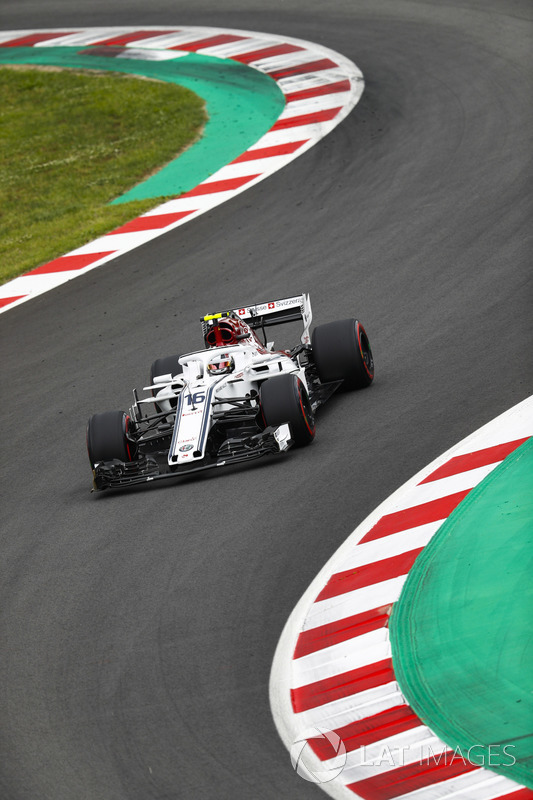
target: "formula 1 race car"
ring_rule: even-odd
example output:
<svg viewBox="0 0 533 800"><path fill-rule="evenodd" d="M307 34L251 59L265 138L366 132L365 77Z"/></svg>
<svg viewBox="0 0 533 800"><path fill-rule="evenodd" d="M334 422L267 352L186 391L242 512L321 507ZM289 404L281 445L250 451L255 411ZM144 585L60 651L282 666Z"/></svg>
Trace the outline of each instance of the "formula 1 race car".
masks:
<svg viewBox="0 0 533 800"><path fill-rule="evenodd" d="M361 323L352 318L320 325L309 333L312 316L309 295L303 295L206 315L201 320L205 349L180 356L174 355L158 359L151 365L149 395L143 399L133 390L134 402L129 412L113 411L92 415L87 424L87 448L92 469L94 490L125 486L183 475L287 451L289 447L308 445L315 436L315 412L341 385L355 389L369 386L374 376L374 364L368 337ZM303 320L303 332L299 343L291 350L276 350L265 334L266 327Z"/></svg>

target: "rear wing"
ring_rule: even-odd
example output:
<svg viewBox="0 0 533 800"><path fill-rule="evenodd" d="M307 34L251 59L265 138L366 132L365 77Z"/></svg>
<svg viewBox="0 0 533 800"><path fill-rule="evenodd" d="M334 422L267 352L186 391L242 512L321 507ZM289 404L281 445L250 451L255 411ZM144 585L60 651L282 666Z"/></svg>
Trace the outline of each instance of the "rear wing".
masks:
<svg viewBox="0 0 533 800"><path fill-rule="evenodd" d="M285 323L302 320L304 326L301 340L302 344L310 344L310 334L309 330L312 319L310 299L308 293L296 296L257 304L234 309L216 314L207 315L201 319L204 324L209 320L234 315L244 321L254 330Z"/></svg>

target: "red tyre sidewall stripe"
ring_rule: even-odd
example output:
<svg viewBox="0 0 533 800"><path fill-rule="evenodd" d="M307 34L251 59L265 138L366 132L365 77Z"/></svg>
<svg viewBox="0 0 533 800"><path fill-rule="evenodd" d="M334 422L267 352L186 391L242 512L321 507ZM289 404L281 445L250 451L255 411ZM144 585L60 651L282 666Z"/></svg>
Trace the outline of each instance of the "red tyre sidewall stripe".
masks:
<svg viewBox="0 0 533 800"><path fill-rule="evenodd" d="M316 426L314 423L312 428L310 427L306 412L304 408L302 397L302 390L303 386L302 382L298 377L298 397L303 417L307 428L311 436L315 436Z"/></svg>
<svg viewBox="0 0 533 800"><path fill-rule="evenodd" d="M133 461L130 449L129 441L127 437L129 426L130 416L126 414L124 416L124 432L126 445L129 461Z"/></svg>
<svg viewBox="0 0 533 800"><path fill-rule="evenodd" d="M368 341L368 337L365 330L363 326L360 322L356 322L356 334L359 348L363 362L364 369L369 377L373 380L374 373L369 370L366 363L361 342L361 331Z"/></svg>

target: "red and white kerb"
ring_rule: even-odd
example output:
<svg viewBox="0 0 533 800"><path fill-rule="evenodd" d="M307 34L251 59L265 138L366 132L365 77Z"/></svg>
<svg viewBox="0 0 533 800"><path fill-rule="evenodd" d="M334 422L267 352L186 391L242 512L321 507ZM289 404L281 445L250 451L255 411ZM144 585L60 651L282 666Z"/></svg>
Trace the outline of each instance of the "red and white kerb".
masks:
<svg viewBox="0 0 533 800"><path fill-rule="evenodd" d="M317 576L293 612L283 632L274 661L271 679L271 706L280 735L288 748L310 730L331 731L343 740L347 753L346 763L339 776L320 787L334 798L373 800L441 800L533 800L533 792L503 776L471 764L460 758L425 725L408 705L396 681L388 629L389 617L416 558L464 497L508 455L533 435L533 396L479 430L427 467L387 500L356 529ZM335 774L334 753L327 737L308 738L312 773Z"/></svg>

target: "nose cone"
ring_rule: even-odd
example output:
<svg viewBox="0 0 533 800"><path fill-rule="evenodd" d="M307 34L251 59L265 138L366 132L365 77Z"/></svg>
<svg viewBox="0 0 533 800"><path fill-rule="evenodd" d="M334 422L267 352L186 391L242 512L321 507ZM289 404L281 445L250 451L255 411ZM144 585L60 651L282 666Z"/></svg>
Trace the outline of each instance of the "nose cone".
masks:
<svg viewBox="0 0 533 800"><path fill-rule="evenodd" d="M205 448L210 425L211 411L211 399L214 387L208 388L204 382L191 387L186 387L179 397L176 412L176 418L172 440L168 455L168 463L172 466L189 463L203 458L205 454Z"/></svg>

